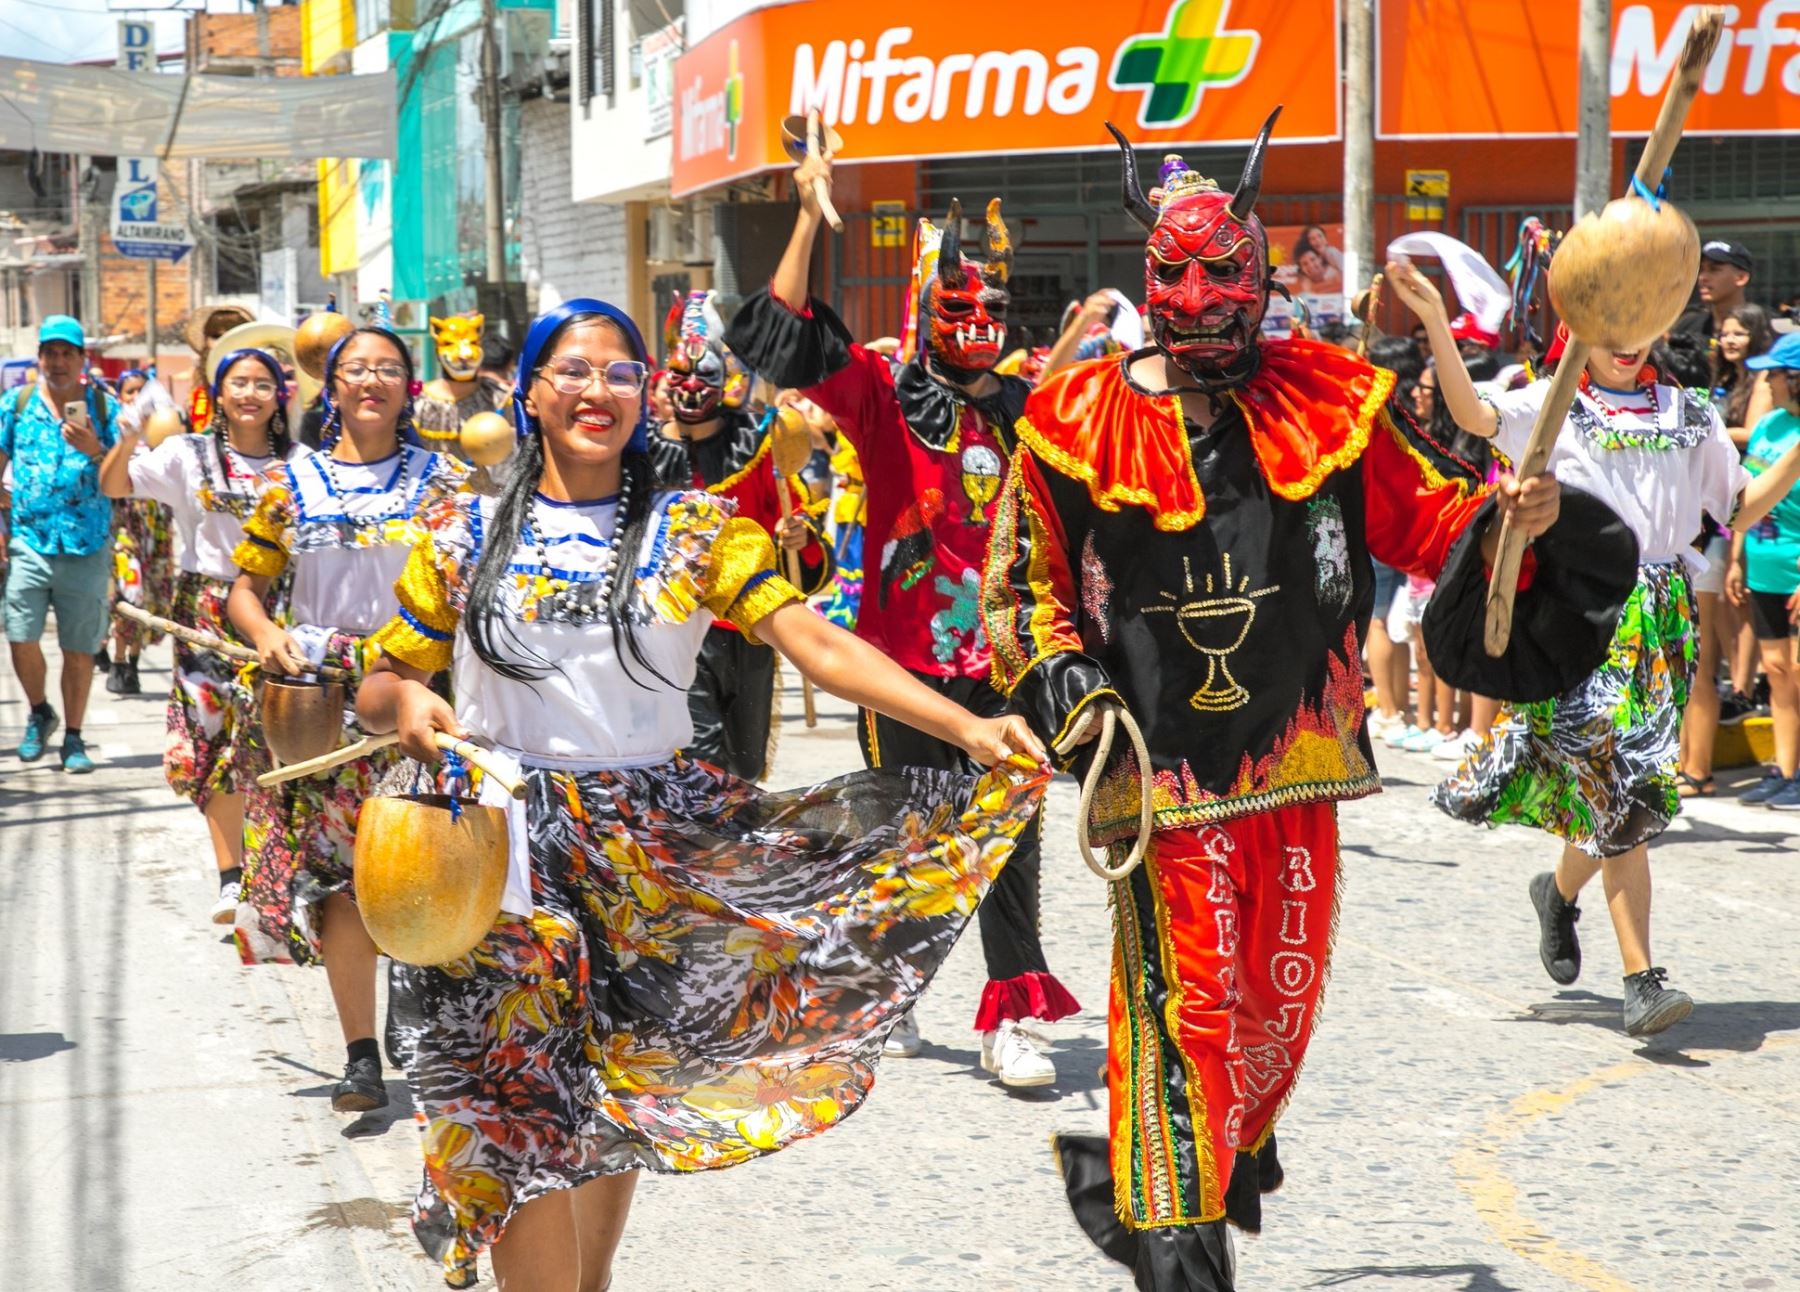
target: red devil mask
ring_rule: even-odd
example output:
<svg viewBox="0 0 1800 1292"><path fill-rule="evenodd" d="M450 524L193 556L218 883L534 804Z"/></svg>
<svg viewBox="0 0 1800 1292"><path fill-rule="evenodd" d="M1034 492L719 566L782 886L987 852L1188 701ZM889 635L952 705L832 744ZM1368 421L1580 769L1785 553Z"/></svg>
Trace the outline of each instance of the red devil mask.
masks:
<svg viewBox="0 0 1800 1292"><path fill-rule="evenodd" d="M1229 195L1172 154L1164 163L1161 185L1146 198L1139 183L1134 155L1123 134L1107 123L1122 151L1124 200L1127 211L1149 232L1145 269L1147 310L1155 345L1206 389L1229 387L1245 380L1257 370L1259 334L1271 286L1267 234L1253 210L1260 188L1265 147L1280 111L1279 107L1270 116L1250 150L1237 191Z"/></svg>
<svg viewBox="0 0 1800 1292"><path fill-rule="evenodd" d="M959 201L953 200L940 243L937 267L925 286L920 304L930 356L937 367L951 377L965 380L993 368L1004 349L1012 256L1009 234L1000 215L1000 201L996 198L988 204L985 241L986 262L983 267L962 258L960 244L961 207Z"/></svg>

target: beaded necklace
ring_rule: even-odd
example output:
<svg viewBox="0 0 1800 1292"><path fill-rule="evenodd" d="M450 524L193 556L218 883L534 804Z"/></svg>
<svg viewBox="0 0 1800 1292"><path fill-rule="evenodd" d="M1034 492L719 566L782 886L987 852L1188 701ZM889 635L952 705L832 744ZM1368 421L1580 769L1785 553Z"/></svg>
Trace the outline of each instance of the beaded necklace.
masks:
<svg viewBox="0 0 1800 1292"><path fill-rule="evenodd" d="M534 496L530 514L520 529L521 543L534 546L537 558L536 571L516 571L531 576L528 587L538 593L527 617L587 625L605 616L617 559L617 542L601 539L594 542L601 550L599 567L591 573L557 569L551 565L543 527L538 518L539 500ZM594 506L619 500L614 526L615 537L623 533L629 521L622 500L630 496L632 484L631 468L626 468L621 480L621 493L595 501Z"/></svg>
<svg viewBox="0 0 1800 1292"><path fill-rule="evenodd" d="M411 446L402 443L396 455L398 461L394 472L384 484L359 486L347 489L341 485L334 468L335 458L333 453L326 452L315 455L313 460L319 464L326 483L328 496L341 502L348 494L384 494L390 492L406 473L411 462ZM373 466L386 459L381 459L374 463L360 463L356 465Z"/></svg>
<svg viewBox="0 0 1800 1292"><path fill-rule="evenodd" d="M1662 410L1654 368L1647 365L1639 369L1636 385L1632 391L1620 391L1600 385L1592 380L1590 372L1584 369L1579 378L1579 389L1599 411L1600 415L1610 422L1626 417L1635 418L1642 416L1641 411L1617 407L1601 399L1596 391L1617 395L1642 395L1651 405L1650 419L1654 422L1660 421Z"/></svg>

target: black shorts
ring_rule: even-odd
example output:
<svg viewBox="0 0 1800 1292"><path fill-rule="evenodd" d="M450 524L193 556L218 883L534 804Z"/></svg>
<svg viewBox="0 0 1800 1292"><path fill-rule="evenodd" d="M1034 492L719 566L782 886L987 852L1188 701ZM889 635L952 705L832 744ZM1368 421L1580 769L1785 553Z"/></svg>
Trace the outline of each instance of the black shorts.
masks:
<svg viewBox="0 0 1800 1292"><path fill-rule="evenodd" d="M1794 627L1789 617L1788 603L1792 594L1762 592L1750 590L1751 619L1755 637L1759 640L1784 640L1793 635Z"/></svg>

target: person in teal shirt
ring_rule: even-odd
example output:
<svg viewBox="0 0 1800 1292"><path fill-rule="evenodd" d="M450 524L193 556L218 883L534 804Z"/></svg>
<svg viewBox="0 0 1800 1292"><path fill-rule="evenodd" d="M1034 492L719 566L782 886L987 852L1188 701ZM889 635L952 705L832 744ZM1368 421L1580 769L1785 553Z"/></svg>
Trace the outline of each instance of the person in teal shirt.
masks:
<svg viewBox="0 0 1800 1292"><path fill-rule="evenodd" d="M1762 782L1744 795L1744 802L1760 802L1773 810L1800 811L1800 667L1794 654L1795 618L1800 614L1800 487L1794 488L1759 523L1737 538L1726 589L1734 604L1748 605L1762 665L1768 678L1776 762ZM1746 359L1746 367L1766 371L1775 408L1754 425L1743 463L1751 473L1762 474L1800 439L1800 334L1789 333L1765 354Z"/></svg>
<svg viewBox="0 0 1800 1292"><path fill-rule="evenodd" d="M99 489L98 463L116 439L112 402L84 377L86 340L80 322L66 315L50 315L40 326L37 382L0 398L0 474L10 462L13 474L7 580L0 606L12 664L30 706L17 757L28 763L41 758L60 719L47 697L47 662L40 644L48 613L54 608L62 660L60 687L67 723L59 756L65 772L82 773L93 769L81 732L97 651L105 638L112 570L110 504ZM65 417L72 404L85 408L85 416Z"/></svg>

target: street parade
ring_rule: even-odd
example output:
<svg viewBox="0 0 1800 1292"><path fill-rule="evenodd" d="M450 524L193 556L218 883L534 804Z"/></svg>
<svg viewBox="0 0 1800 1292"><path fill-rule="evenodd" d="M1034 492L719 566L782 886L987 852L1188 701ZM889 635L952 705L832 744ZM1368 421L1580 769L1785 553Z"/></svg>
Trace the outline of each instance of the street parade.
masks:
<svg viewBox="0 0 1800 1292"><path fill-rule="evenodd" d="M13 1282L40 1287L692 1292L710 1288L1271 1292L1333 1287L1523 1292L1800 1288L1794 861L1800 849L1800 156L1800 10L1617 0L1156 0L891 16L837 0L609 5L556 0L193 0L149 10L102 0L0 0L0 224L0 588L11 668L0 670L0 1249Z"/></svg>

